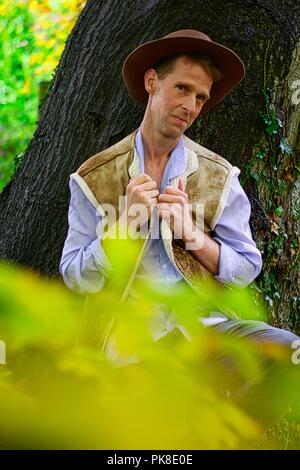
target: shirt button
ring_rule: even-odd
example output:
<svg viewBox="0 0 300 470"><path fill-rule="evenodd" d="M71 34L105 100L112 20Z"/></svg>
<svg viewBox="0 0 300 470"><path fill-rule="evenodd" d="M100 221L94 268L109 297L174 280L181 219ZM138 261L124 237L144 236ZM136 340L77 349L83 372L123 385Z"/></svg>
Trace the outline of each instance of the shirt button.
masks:
<svg viewBox="0 0 300 470"><path fill-rule="evenodd" d="M162 267L164 270L168 267L167 266L166 264L163 264Z"/></svg>

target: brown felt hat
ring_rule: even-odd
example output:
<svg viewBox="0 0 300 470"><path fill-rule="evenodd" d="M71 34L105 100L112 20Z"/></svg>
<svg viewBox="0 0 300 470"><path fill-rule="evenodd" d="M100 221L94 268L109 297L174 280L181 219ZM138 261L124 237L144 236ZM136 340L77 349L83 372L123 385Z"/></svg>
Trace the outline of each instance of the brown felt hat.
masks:
<svg viewBox="0 0 300 470"><path fill-rule="evenodd" d="M213 83L210 99L206 102L202 109L200 114L204 114L224 98L243 78L245 74L245 68L241 59L230 49L222 45L212 41L207 35L199 31L187 29L173 32L162 38L145 43L139 46L130 53L123 64L123 78L130 94L133 99L143 104L147 104L148 96L144 86L144 75L147 70L152 67L160 61L173 55L195 53L208 57L214 65L223 74L223 78L219 81Z"/></svg>

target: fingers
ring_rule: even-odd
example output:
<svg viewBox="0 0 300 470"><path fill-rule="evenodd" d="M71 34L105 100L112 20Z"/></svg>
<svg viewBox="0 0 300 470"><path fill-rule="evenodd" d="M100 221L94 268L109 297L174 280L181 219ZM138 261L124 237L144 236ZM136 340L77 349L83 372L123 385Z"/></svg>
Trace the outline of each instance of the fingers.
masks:
<svg viewBox="0 0 300 470"><path fill-rule="evenodd" d="M188 195L184 192L185 191L178 188L180 187L177 187L167 186L164 191L164 194L168 194L179 195L186 197Z"/></svg>
<svg viewBox="0 0 300 470"><path fill-rule="evenodd" d="M151 198L149 202L149 206L152 207L157 206L157 198Z"/></svg>
<svg viewBox="0 0 300 470"><path fill-rule="evenodd" d="M158 190L151 190L153 191L149 190L151 191L147 191L147 196L150 198L155 198L156 202L158 202L158 198L159 192Z"/></svg>
<svg viewBox="0 0 300 470"><path fill-rule="evenodd" d="M144 173L142 173L142 174L135 178L135 181L139 184L146 183L144 182L152 181L152 178L148 175Z"/></svg>
<svg viewBox="0 0 300 470"><path fill-rule="evenodd" d="M187 203L187 199L181 192L179 195L167 194L160 194L158 197L158 199L159 203L163 203L178 204L183 205Z"/></svg>
<svg viewBox="0 0 300 470"><path fill-rule="evenodd" d="M130 182L127 187L127 190L131 193L148 191L153 190L157 190L157 186L156 182L151 179L151 177L145 174L142 174L130 181ZM158 190L157 192L157 196L159 194Z"/></svg>
<svg viewBox="0 0 300 470"><path fill-rule="evenodd" d="M169 203L159 203L157 206L157 211L159 216L165 215L168 213L170 218L178 218L182 221L183 215L183 209L181 204L173 203L167 204Z"/></svg>
<svg viewBox="0 0 300 470"><path fill-rule="evenodd" d="M139 203L145 205L146 207L157 206L158 202L158 201L157 197L149 197L149 193L148 192L143 194Z"/></svg>
<svg viewBox="0 0 300 470"><path fill-rule="evenodd" d="M129 184L130 186L143 185L143 188L147 190L156 188L157 186L156 182L152 180L152 178L148 175L144 173L137 177L131 180L130 180ZM165 193L173 194L177 194L180 192L184 192L184 188L182 179L180 178L179 177L178 186L178 187L167 186L165 189Z"/></svg>
<svg viewBox="0 0 300 470"><path fill-rule="evenodd" d="M142 174L131 180L130 181L128 186L134 186L142 184L147 182L151 182L152 180L150 176L144 173L142 173Z"/></svg>
<svg viewBox="0 0 300 470"><path fill-rule="evenodd" d="M184 188L182 179L180 178L179 177L178 185L178 189L183 192L184 192Z"/></svg>
<svg viewBox="0 0 300 470"><path fill-rule="evenodd" d="M159 203L157 206L158 211L166 210L170 211L175 214L177 211L180 215L182 212L182 205L178 203Z"/></svg>
<svg viewBox="0 0 300 470"><path fill-rule="evenodd" d="M149 198L157 198L159 194L159 192L155 187L156 184L154 182L154 187L152 183L153 182L151 182L136 186L132 188L131 193L135 201L145 202L149 200Z"/></svg>
<svg viewBox="0 0 300 470"><path fill-rule="evenodd" d="M179 178L178 187L174 187L170 186L166 187L163 194L159 194L156 182L152 180L150 176L144 173L135 178L129 182L127 194L129 198L129 207L133 204L144 204L146 207L157 206L159 211L168 212L178 212L177 205L182 207L188 203L188 197L184 190L182 178ZM165 217L161 214L163 218Z"/></svg>
<svg viewBox="0 0 300 470"><path fill-rule="evenodd" d="M143 183L138 185L139 189L145 191L156 190L159 195L159 191L157 189L157 185L155 181L151 180L151 181Z"/></svg>

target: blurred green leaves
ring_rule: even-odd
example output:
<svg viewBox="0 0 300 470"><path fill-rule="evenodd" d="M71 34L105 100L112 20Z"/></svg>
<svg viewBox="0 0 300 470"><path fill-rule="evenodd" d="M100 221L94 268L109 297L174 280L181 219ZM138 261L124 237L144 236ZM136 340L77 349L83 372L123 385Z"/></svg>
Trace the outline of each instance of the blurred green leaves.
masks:
<svg viewBox="0 0 300 470"><path fill-rule="evenodd" d="M39 89L40 83L45 81L50 82L63 50L67 38L75 22L78 15L85 4L85 0L15 0L0 3L0 192L9 181L23 153L26 149L32 137L38 116Z"/></svg>
<svg viewBox="0 0 300 470"><path fill-rule="evenodd" d="M14 157L21 153L26 147L32 135L36 118L37 104L37 94L31 90L34 68L29 62L29 58L33 51L35 46L34 38L30 30L33 19L25 3L18 2L13 5L1 5L0 10L0 121L0 192L9 180L14 170Z"/></svg>
<svg viewBox="0 0 300 470"><path fill-rule="evenodd" d="M87 297L70 292L60 282L47 280L30 271L0 264L0 339L5 342L7 350L7 363L0 366L0 448L17 448L190 449L236 449L254 446L264 430L259 411L268 405L272 412L280 410L292 388L299 385L299 370L288 370L283 381L275 381L266 403L256 402L257 416L253 417L238 401L228 398L228 390L238 388L240 383L261 383L264 370L262 357L283 362L286 358L285 353L276 347L254 344L248 340L218 333L213 327L203 327L198 318L215 308L220 311L237 310L248 319L255 308L257 319L261 307L252 303L251 294L245 290L221 289L214 284L203 285L203 289L197 293L188 286L183 285L166 289L157 283L135 282L126 302L120 300L133 263L135 247L121 240L122 252L117 241L110 246L114 254L108 253L110 259L115 261L115 271L101 292ZM161 321L165 313L173 323Z"/></svg>

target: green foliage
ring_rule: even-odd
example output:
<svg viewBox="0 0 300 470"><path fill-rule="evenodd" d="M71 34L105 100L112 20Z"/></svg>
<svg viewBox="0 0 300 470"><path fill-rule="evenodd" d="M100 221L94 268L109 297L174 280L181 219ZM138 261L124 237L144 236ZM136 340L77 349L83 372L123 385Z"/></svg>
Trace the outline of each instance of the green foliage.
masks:
<svg viewBox="0 0 300 470"><path fill-rule="evenodd" d="M212 327L203 327L198 318L212 311L238 312L242 317L264 318L261 307L254 302L251 291L220 288L215 284L205 284L198 293L188 287L162 289L161 285L138 282L134 284L135 296L124 302L120 301L139 244L113 241L109 256L116 264L110 280L99 294L86 297L72 293L59 283L42 279L32 272L0 264L0 339L6 343L7 365L0 365L0 448L29 448L180 449L235 449L255 446L264 430L259 414L255 417L236 401L228 398L228 391L237 386L235 382L260 383L263 376L262 356L281 362L287 360L283 350L254 344L246 340L218 334ZM299 385L299 377L293 370L288 372L283 382L275 382L267 402L255 402L256 411L270 406L275 414L281 410L289 389ZM184 336L179 326L155 341L152 335L159 330L161 314L166 307L185 331ZM236 372L226 371L226 362L219 361L223 357L230 358ZM294 417L298 419L300 410L296 409ZM116 248L121 256L114 256Z"/></svg>
<svg viewBox="0 0 300 470"><path fill-rule="evenodd" d="M282 153L287 154L289 154L288 155L292 153L292 149L290 145L285 138L281 138L280 141L279 147L280 147Z"/></svg>
<svg viewBox="0 0 300 470"><path fill-rule="evenodd" d="M68 35L72 28L79 13L85 4L85 0L15 0L11 2L0 3L0 149L0 193L10 179L21 160L33 134L38 115L39 89L42 82L50 82L64 47Z"/></svg>
<svg viewBox="0 0 300 470"><path fill-rule="evenodd" d="M280 301L280 271L278 265L280 259L288 249L291 256L291 270L299 270L299 256L296 255L296 251L286 232L285 224L283 220L285 215L285 193L299 172L297 149L293 150L287 139L283 137L284 129L283 123L277 118L275 108L271 101L271 90L266 88L263 90L264 102L264 111L259 114L265 126L265 136L260 143L256 144L253 150L253 156L246 168L243 183L249 178L253 178L259 188L263 181L265 190L263 196L266 206L266 211L270 221L270 231L264 239L261 247L264 254L264 262L263 271L257 282L260 290L265 295L265 299L270 307L270 314ZM291 302L291 316L298 310L300 298L295 302ZM297 218L297 214L293 215Z"/></svg>
<svg viewBox="0 0 300 470"><path fill-rule="evenodd" d="M282 127L282 122L276 117L275 110L270 101L268 93L264 91L264 95L266 106L266 111L260 113L261 116L263 121L266 125L265 132L270 136L278 134L279 131Z"/></svg>
<svg viewBox="0 0 300 470"><path fill-rule="evenodd" d="M274 211L275 215L280 216L282 215L284 210L282 206L278 206L278 207L274 209Z"/></svg>
<svg viewBox="0 0 300 470"><path fill-rule="evenodd" d="M37 92L30 94L30 78L34 73L34 67L29 63L29 58L33 51L35 46L34 38L30 30L33 20L31 15L25 3L18 2L13 8L1 6L0 25L0 68L1 72L0 85L0 192L9 180L15 168L14 157L22 152L26 147L32 135L36 119L37 101Z"/></svg>

